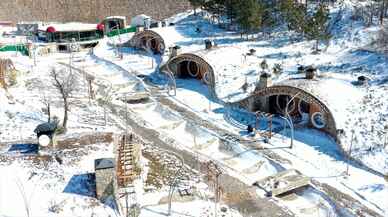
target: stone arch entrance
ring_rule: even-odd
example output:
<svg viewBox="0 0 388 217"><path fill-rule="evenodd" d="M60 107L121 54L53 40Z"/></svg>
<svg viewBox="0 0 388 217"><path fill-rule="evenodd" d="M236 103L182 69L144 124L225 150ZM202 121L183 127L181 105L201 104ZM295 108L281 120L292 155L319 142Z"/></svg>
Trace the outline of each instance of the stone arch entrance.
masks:
<svg viewBox="0 0 388 217"><path fill-rule="evenodd" d="M237 102L238 106L252 112L261 111L270 113L283 115L288 101L296 95L298 95L290 103L288 109L290 116L296 117L306 115L309 119L309 126L327 132L337 140L336 124L333 115L327 106L319 99L310 93L297 87L283 85L281 86L272 86L258 90L246 99Z"/></svg>
<svg viewBox="0 0 388 217"><path fill-rule="evenodd" d="M215 77L213 67L206 61L201 57L195 54L185 53L172 58L164 65L164 68L171 72L175 77L180 78L194 78L200 80L210 87L210 89L214 91L215 87Z"/></svg>
<svg viewBox="0 0 388 217"><path fill-rule="evenodd" d="M131 46L142 49L149 50L156 54L160 54L164 53L165 49L165 43L163 38L157 32L150 30L146 30L138 32L137 32L130 41Z"/></svg>

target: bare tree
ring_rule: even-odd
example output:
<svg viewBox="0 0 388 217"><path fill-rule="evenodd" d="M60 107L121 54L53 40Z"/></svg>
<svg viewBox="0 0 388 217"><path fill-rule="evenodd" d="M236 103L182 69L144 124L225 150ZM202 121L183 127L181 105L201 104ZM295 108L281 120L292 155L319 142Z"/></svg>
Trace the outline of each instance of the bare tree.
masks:
<svg viewBox="0 0 388 217"><path fill-rule="evenodd" d="M376 46L377 50L383 53L388 53L388 25L384 25L386 26L382 26L381 29L378 34L376 42Z"/></svg>
<svg viewBox="0 0 388 217"><path fill-rule="evenodd" d="M63 100L64 106L63 128L66 130L68 117L68 113L70 104L69 103L69 99L72 93L75 90L77 82L76 76L70 71L68 71L64 69L59 70L59 71L54 68L50 71L50 76L53 80L53 85L59 92L60 93Z"/></svg>
<svg viewBox="0 0 388 217"><path fill-rule="evenodd" d="M46 122L50 122L51 120L51 101L47 95L45 94L44 93L41 99L42 103L44 104L45 108L44 107L45 111L44 112L46 113L48 117L48 121Z"/></svg>
<svg viewBox="0 0 388 217"><path fill-rule="evenodd" d="M6 81L7 79L7 77L13 77L6 74L10 71L8 70L14 70L15 68L11 59L1 59L0 57L0 87L4 87L2 88L7 89L8 85Z"/></svg>

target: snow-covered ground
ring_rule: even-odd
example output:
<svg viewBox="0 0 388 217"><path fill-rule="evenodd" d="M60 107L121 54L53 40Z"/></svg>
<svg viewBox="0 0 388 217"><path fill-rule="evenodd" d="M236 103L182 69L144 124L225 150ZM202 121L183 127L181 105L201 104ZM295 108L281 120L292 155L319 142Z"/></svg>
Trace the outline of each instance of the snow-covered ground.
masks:
<svg viewBox="0 0 388 217"><path fill-rule="evenodd" d="M11 158L7 161L3 157L0 166L0 170L1 174L0 179L0 216L88 216L116 216L115 212L110 206L102 204L98 200L94 198L93 176L94 170L94 159L105 157L113 157L113 144L97 144L89 147L79 147L77 151L69 150L61 152L62 164L59 164L54 158L49 155L45 155L28 158L29 157L19 157Z"/></svg>

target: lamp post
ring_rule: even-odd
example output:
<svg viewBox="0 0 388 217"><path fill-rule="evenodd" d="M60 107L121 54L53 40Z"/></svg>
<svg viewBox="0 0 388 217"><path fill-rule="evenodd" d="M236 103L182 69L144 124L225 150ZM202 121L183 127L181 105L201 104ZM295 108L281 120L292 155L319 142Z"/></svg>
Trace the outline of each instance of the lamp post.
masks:
<svg viewBox="0 0 388 217"><path fill-rule="evenodd" d="M285 114L288 120L289 120L291 133L291 141L290 146L291 150L293 148L294 132L294 127L291 117L289 113L288 108L290 104L297 96L301 94L301 92L299 92L296 94L287 102L285 110Z"/></svg>
<svg viewBox="0 0 388 217"><path fill-rule="evenodd" d="M121 41L120 30L119 25L116 25L114 26L110 28L109 27L109 32L113 31L115 28L117 31L119 39L119 43L121 43ZM121 56L120 53L119 47L117 46L117 42L116 44L114 40L113 43L115 47L117 54L117 56L121 57L119 56Z"/></svg>

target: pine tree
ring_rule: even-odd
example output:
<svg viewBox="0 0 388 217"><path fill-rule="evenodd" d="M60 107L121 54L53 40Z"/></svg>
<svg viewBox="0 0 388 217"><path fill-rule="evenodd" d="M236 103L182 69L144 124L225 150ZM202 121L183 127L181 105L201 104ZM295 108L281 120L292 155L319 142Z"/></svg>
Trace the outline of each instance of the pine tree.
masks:
<svg viewBox="0 0 388 217"><path fill-rule="evenodd" d="M201 7L205 4L205 0L189 0L190 3L194 9L194 15L196 15L196 9L199 7Z"/></svg>
<svg viewBox="0 0 388 217"><path fill-rule="evenodd" d="M312 40L316 40L316 43L314 47L315 51L318 51L319 46L319 42L322 40L326 40L330 39L331 35L328 31L329 11L328 7L324 4L320 4L319 3L318 8L311 18L309 18L305 26L304 31L307 39Z"/></svg>
<svg viewBox="0 0 388 217"><path fill-rule="evenodd" d="M248 33L254 30L258 30L262 25L262 19L264 11L263 5L259 2L255 0L244 0L246 1L242 1L238 4L237 17L237 21L241 27L245 32L246 33Z"/></svg>

